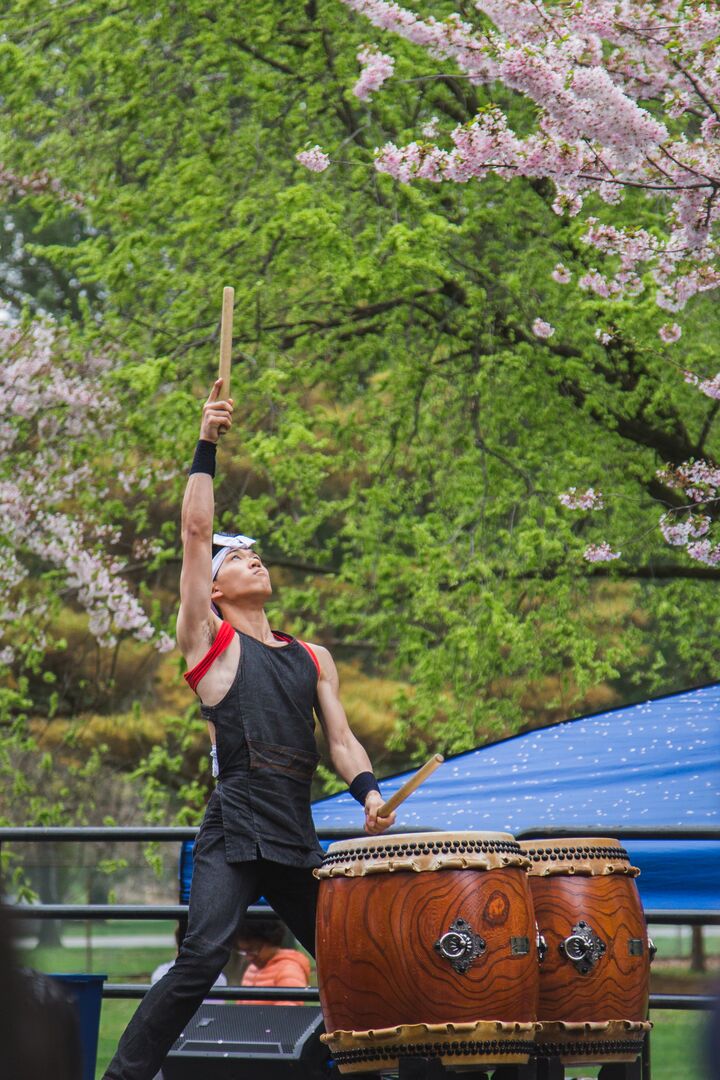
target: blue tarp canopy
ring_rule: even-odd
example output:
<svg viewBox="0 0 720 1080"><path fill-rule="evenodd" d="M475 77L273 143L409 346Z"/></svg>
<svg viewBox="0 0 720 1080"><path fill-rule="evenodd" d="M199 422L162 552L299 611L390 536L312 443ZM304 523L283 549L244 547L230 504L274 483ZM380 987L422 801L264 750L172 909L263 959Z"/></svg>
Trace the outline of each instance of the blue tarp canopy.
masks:
<svg viewBox="0 0 720 1080"><path fill-rule="evenodd" d="M527 829L573 828L582 836L582 827L603 828L610 837L616 828L720 827L720 684L701 688L536 730L449 758L399 809L397 826L519 833ZM623 840L633 862L642 869L638 884L646 910L720 910L720 841L689 840ZM347 792L313 803L315 827L360 829L361 810ZM381 781L383 796L388 797L412 775L412 771Z"/></svg>

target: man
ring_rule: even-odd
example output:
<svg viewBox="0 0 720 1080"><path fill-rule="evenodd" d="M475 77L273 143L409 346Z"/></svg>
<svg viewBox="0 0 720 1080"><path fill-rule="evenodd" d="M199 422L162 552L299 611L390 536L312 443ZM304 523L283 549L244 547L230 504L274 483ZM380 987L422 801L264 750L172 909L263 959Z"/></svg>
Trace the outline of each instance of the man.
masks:
<svg viewBox="0 0 720 1080"><path fill-rule="evenodd" d="M187 932L175 963L146 996L125 1031L104 1080L152 1080L171 1046L201 1003L227 960L246 908L263 894L300 942L314 955L315 916L318 884L311 872L323 860L310 813L310 785L318 759L313 730L315 710L321 721L334 767L364 808L366 832L379 833L394 823L394 816L378 819L377 812L383 802L366 752L352 734L338 695L337 671L328 650L271 630L263 607L272 593L269 574L248 537L218 537L220 549L212 556L214 504L213 483L216 447L220 433L231 428L233 402L219 399L222 381L217 379L203 408L200 436L183 501L182 516L183 560L180 585L181 605L177 622L177 640L190 668L185 677L200 698L202 714L208 722L219 777L196 840Z"/></svg>

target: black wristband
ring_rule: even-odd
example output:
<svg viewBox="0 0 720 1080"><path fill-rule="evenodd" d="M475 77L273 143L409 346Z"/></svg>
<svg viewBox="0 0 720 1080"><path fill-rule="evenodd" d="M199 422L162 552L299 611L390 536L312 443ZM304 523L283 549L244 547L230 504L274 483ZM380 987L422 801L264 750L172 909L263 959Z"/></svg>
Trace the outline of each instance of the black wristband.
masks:
<svg viewBox="0 0 720 1080"><path fill-rule="evenodd" d="M208 440L200 439L197 444L192 464L189 471L189 475L200 473L208 474L213 478L215 475L215 469L217 448L216 444Z"/></svg>
<svg viewBox="0 0 720 1080"><path fill-rule="evenodd" d="M355 776L349 787L350 794L363 806L368 793L371 791L380 791L376 778L372 772L366 771Z"/></svg>

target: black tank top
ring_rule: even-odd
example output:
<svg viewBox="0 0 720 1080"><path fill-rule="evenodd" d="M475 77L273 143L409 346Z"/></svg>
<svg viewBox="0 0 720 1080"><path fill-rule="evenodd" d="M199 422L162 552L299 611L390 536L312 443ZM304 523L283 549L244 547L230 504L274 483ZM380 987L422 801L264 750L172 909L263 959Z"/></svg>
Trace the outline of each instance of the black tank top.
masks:
<svg viewBox="0 0 720 1080"><path fill-rule="evenodd" d="M317 670L308 650L296 639L277 634L290 643L275 648L237 630L240 641L240 658L233 684L223 699L215 706L200 706L203 717L215 725L219 775L217 789L207 810L210 816L221 814L228 863L263 858L298 867L315 867L321 864L323 853L316 836L310 809L311 782L319 759L314 735Z"/></svg>

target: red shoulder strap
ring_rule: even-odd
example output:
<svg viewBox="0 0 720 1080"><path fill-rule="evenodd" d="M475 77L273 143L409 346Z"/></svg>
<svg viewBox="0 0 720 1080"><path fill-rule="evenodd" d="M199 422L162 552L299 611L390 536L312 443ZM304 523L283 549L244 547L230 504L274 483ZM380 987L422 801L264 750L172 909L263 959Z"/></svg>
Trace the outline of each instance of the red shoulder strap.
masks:
<svg viewBox="0 0 720 1080"><path fill-rule="evenodd" d="M299 639L293 639L292 636L283 632L273 630L272 632L274 637L279 640L283 640L289 643L295 640L305 649L311 658L319 676L321 672L320 664L314 651L307 643Z"/></svg>
<svg viewBox="0 0 720 1080"><path fill-rule="evenodd" d="M235 637L235 632L233 628L227 621L223 621L213 642L205 656L190 670L184 673L184 678L195 693L200 681L207 673L214 662L227 648Z"/></svg>
<svg viewBox="0 0 720 1080"><path fill-rule="evenodd" d="M316 668L319 676L321 671L319 662L317 657L314 651L308 644L301 640L297 639L302 646L303 646L310 656Z"/></svg>

